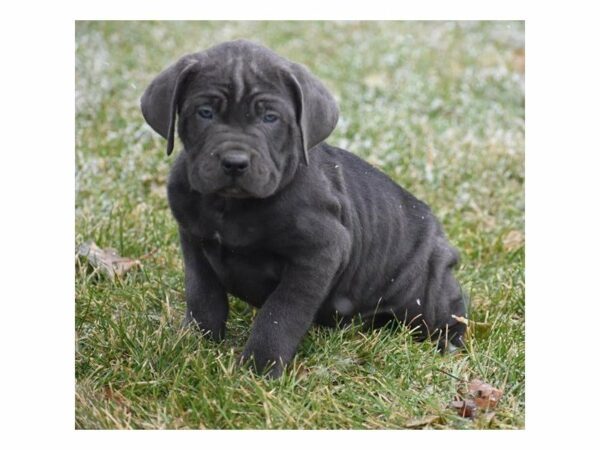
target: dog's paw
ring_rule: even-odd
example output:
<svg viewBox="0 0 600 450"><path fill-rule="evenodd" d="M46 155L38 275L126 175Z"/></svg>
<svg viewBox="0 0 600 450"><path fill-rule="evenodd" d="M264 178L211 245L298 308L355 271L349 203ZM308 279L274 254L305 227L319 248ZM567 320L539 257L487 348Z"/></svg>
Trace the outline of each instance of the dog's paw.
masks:
<svg viewBox="0 0 600 450"><path fill-rule="evenodd" d="M239 359L239 364L269 378L279 378L283 373L285 365L283 362L281 357L267 355L264 351L256 349L254 350L246 348L243 352Z"/></svg>
<svg viewBox="0 0 600 450"><path fill-rule="evenodd" d="M225 336L225 324L221 325L209 326L200 322L195 319L190 315L186 314L179 327L183 330L188 329L192 329L199 332L204 336L216 342L219 342L223 340Z"/></svg>

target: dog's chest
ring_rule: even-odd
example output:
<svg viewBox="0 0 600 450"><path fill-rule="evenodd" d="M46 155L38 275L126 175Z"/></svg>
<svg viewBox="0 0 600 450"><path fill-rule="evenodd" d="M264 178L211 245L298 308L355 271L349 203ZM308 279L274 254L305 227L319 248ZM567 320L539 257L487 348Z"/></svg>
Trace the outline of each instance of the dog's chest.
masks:
<svg viewBox="0 0 600 450"><path fill-rule="evenodd" d="M249 217L231 217L226 214L215 214L203 223L204 230L203 249L208 260L226 290L256 306L260 306L278 282L283 268L282 261L265 247L265 229L257 218Z"/></svg>
<svg viewBox="0 0 600 450"><path fill-rule="evenodd" d="M243 253L251 252L253 248L259 245L263 237L263 233L258 220L250 215L234 216L222 211L212 211L203 222L201 231L204 239L213 241L219 246L231 250Z"/></svg>

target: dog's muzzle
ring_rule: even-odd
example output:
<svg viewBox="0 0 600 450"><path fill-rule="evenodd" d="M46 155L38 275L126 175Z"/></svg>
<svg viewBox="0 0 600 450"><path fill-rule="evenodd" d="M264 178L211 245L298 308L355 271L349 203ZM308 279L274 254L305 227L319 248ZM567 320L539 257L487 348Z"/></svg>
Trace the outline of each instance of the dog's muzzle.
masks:
<svg viewBox="0 0 600 450"><path fill-rule="evenodd" d="M250 157L246 152L238 150L230 150L221 155L220 161L221 167L224 173L231 176L235 177L243 174L249 169L250 165Z"/></svg>

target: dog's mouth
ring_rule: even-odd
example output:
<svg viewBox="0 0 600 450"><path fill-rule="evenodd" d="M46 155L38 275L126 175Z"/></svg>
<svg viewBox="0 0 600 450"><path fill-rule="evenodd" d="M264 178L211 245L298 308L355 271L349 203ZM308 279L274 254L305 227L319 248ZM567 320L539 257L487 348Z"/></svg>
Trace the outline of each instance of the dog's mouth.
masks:
<svg viewBox="0 0 600 450"><path fill-rule="evenodd" d="M253 196L249 192L239 186L235 185L231 185L218 190L218 194L224 197L237 198L247 198Z"/></svg>
<svg viewBox="0 0 600 450"><path fill-rule="evenodd" d="M238 199L257 198L265 198L273 194L277 186L278 179L276 173L267 169L246 172L242 174L234 176L225 174L217 167L212 166L208 164L204 165L192 164L188 170L188 179L193 189L201 193L217 195L221 197Z"/></svg>

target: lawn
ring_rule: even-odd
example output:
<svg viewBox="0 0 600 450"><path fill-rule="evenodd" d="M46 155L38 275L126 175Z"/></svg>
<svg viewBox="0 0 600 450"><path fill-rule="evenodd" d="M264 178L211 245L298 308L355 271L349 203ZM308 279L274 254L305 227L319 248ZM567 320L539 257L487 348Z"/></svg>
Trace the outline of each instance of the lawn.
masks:
<svg viewBox="0 0 600 450"><path fill-rule="evenodd" d="M142 262L142 267L114 279L91 270L84 258L76 257L76 402L76 429L152 429L159 428L276 429L523 428L525 412L524 217L524 23L513 22L77 22L76 33L76 245L91 241ZM154 75L182 55L237 37L259 41L292 60L303 63L331 89L339 103L342 117L328 142L360 155L431 206L462 258L457 277L471 298L470 318L487 325L473 328L465 351L440 357L431 343L415 343L405 329L313 328L304 340L293 363L281 379L268 380L235 365L249 331L254 309L232 298L227 339L217 345L178 327L184 312L182 263L176 225L167 207L165 181L174 158L165 156L165 142L146 125L139 110L139 97ZM466 380L479 378L505 391L493 414L479 414L474 420L460 417L450 404Z"/></svg>

